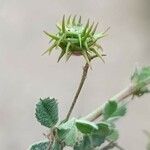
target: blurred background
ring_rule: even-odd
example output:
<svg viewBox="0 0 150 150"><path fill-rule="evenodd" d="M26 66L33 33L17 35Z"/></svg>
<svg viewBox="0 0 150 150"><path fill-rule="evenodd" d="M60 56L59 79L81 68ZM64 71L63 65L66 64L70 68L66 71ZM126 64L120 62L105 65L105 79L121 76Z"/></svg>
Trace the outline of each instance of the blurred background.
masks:
<svg viewBox="0 0 150 150"><path fill-rule="evenodd" d="M63 14L73 14L81 15L85 22L89 17L93 21L99 22L98 30L102 31L110 26L109 35L102 40L102 45L107 56L105 64L97 59L92 63L93 69L89 73L84 87L79 98L79 100L73 112L72 116L77 116L85 115L102 104L113 95L117 93L128 85L130 76L136 64L143 65L150 65L150 0L127 0L125 1L119 0L46 0L42 1L38 0L0 0L0 150L23 150L27 149L29 145L44 138L43 133L47 133L47 129L39 124L36 120L34 115L35 111L35 106L41 96L42 98L50 96L58 99L60 111L60 117L64 118L68 110L80 79L81 74L84 63L83 58L77 57L73 57L66 64L64 60L59 63L56 61L58 57L59 51L53 52L51 56L40 56L49 46L47 36L43 35L43 30L54 33L56 30L55 23L62 19ZM147 142L147 137L143 134L143 130L150 130L150 95L145 95L141 98L135 98L129 105L128 115L118 122L118 127L120 131L120 137L119 144L127 150L144 150Z"/></svg>

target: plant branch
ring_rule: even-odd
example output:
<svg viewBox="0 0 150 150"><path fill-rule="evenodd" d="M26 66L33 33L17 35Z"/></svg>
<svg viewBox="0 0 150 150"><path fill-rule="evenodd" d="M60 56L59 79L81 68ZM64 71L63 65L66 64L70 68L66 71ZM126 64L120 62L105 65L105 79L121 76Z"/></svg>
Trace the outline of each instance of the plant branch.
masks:
<svg viewBox="0 0 150 150"><path fill-rule="evenodd" d="M81 80L79 86L75 95L73 99L73 101L67 115L65 121L69 121L68 120L72 112L77 101L78 97L80 93L84 83L87 76L88 71L89 67L89 65L87 62L83 68L83 72Z"/></svg>
<svg viewBox="0 0 150 150"><path fill-rule="evenodd" d="M131 84L128 86L123 90L108 100L115 100L119 102L123 101L124 99L132 95L134 95L134 94L139 88L140 86L140 88L144 87L149 84L150 84L150 77L136 84ZM83 118L86 120L93 121L95 120L102 115L102 111L103 107L100 107L98 108Z"/></svg>

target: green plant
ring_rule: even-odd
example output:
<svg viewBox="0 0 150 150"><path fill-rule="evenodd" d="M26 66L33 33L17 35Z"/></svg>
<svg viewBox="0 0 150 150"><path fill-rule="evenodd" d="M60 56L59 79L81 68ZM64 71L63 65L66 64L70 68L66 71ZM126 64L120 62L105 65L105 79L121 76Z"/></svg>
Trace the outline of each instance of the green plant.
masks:
<svg viewBox="0 0 150 150"><path fill-rule="evenodd" d="M97 42L106 35L106 31L96 34L97 24L93 28L94 24L89 25L89 19L85 26L81 23L81 16L76 23L76 15L72 19L71 16L65 22L65 16L64 15L63 17L61 25L57 25L58 33L53 35L48 33L44 31L48 36L53 43L49 49L45 52L50 54L53 49L58 47L61 49L61 53L58 59L58 62L65 54L67 61L71 55L82 56L85 58L85 65L83 69L83 72L79 86L75 95L73 101L66 117L62 120L59 119L58 106L56 98L50 98L40 99L36 106L36 117L39 122L44 126L50 129L50 132L47 136L47 140L32 145L29 149L32 150L62 150L63 148L68 146L75 150L92 150L98 147L102 150L106 150L111 149L115 147L121 150L123 148L119 146L116 142L119 137L119 132L116 126L116 121L123 117L127 111L127 103L126 98L130 96L133 98L136 96L140 97L144 94L149 92L148 85L150 82L150 67L136 68L131 78L129 86L108 100L106 102L103 106L100 106L95 110L86 116L79 118L69 118L77 101L82 88L86 78L89 69L91 64L91 61L97 57L100 57L103 61L104 54L101 47Z"/></svg>

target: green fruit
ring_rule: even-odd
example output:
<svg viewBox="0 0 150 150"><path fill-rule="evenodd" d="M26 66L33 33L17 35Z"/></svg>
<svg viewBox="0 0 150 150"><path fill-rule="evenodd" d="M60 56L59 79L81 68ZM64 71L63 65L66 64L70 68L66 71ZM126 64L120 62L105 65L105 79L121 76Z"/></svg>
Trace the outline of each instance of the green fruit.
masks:
<svg viewBox="0 0 150 150"><path fill-rule="evenodd" d="M90 64L90 59L93 57L98 57L102 59L103 61L103 54L101 45L97 44L97 41L106 36L106 32L96 33L96 31L98 24L98 22L95 26L93 22L90 26L90 24L89 19L86 24L87 25L83 25L81 22L81 15L78 20L77 22L76 17L75 15L73 18L70 15L66 21L65 17L64 15L61 24L57 24L58 32L57 34L50 34L45 31L44 32L50 39L52 43L52 45L42 54L48 53L50 54L53 49L59 47L61 50L60 57L59 55L58 62L64 56L65 56L67 61L72 55L81 56L83 56L88 64Z"/></svg>

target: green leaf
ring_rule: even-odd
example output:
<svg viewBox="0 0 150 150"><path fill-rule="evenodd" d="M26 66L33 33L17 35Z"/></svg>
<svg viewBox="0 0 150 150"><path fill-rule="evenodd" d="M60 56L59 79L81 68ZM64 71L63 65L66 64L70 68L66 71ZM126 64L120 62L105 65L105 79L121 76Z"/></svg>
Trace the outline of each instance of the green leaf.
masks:
<svg viewBox="0 0 150 150"><path fill-rule="evenodd" d="M110 129L108 124L106 123L99 123L97 124L99 133L101 136L108 136L110 132Z"/></svg>
<svg viewBox="0 0 150 150"><path fill-rule="evenodd" d="M75 144L78 140L78 136L79 134L75 124L75 120L77 119L74 118L70 120L64 123L63 123L57 127L57 133L59 138L63 141L64 141L67 146L74 146Z"/></svg>
<svg viewBox="0 0 150 150"><path fill-rule="evenodd" d="M49 141L41 141L32 145L31 146L29 149L30 150L47 150L49 146L50 142L49 144Z"/></svg>
<svg viewBox="0 0 150 150"><path fill-rule="evenodd" d="M110 101L106 103L103 110L103 118L105 121L106 119L108 123L112 123L117 120L121 117L122 117L126 114L127 108L126 109L126 104L120 103L115 102L117 101Z"/></svg>
<svg viewBox="0 0 150 150"><path fill-rule="evenodd" d="M53 99L47 98L45 99L40 99L40 102L37 103L36 108L36 112L35 114L37 119L41 124L42 125L43 125L49 128L53 127L58 121L58 106L56 101L53 97Z"/></svg>
<svg viewBox="0 0 150 150"><path fill-rule="evenodd" d="M127 110L126 104L118 104L117 110L113 113L113 117L120 116L124 116L126 114Z"/></svg>
<svg viewBox="0 0 150 150"><path fill-rule="evenodd" d="M62 150L62 147L60 143L56 140L55 139L50 149L48 150ZM46 148L45 150L47 150Z"/></svg>
<svg viewBox="0 0 150 150"><path fill-rule="evenodd" d="M132 83L136 85L136 90L133 95L140 96L141 96L146 93L149 93L150 91L146 85L145 82L146 80L150 79L150 66L146 67L140 68L136 68L132 76L131 75L131 79Z"/></svg>
<svg viewBox="0 0 150 150"><path fill-rule="evenodd" d="M99 146L104 143L105 139L106 138L102 136L99 134L95 133L90 135L85 135L83 138L83 140L75 144L77 145L74 146L74 150L91 150Z"/></svg>
<svg viewBox="0 0 150 150"><path fill-rule="evenodd" d="M136 82L140 82L150 77L150 66L146 67L140 68L136 68L132 76L131 75L131 79L132 81L138 83Z"/></svg>
<svg viewBox="0 0 150 150"><path fill-rule="evenodd" d="M111 117L114 112L116 112L117 108L117 104L118 105L116 101L108 101L105 105L103 110L103 114L104 120L106 120Z"/></svg>
<svg viewBox="0 0 150 150"><path fill-rule="evenodd" d="M78 129L81 133L88 134L94 132L92 131L98 130L98 127L96 126L97 125L92 122L86 121L87 120L78 119L80 120L76 120L76 125Z"/></svg>
<svg viewBox="0 0 150 150"><path fill-rule="evenodd" d="M107 136L107 138L108 140L113 142L118 140L119 136L119 134L118 130L114 129L113 128L109 136Z"/></svg>
<svg viewBox="0 0 150 150"><path fill-rule="evenodd" d="M90 138L91 143L92 147L96 147L99 146L104 143L105 139L105 137L100 135L100 134L95 133L89 136Z"/></svg>
<svg viewBox="0 0 150 150"><path fill-rule="evenodd" d="M57 140L54 140L53 144L49 144L51 143L48 141L41 141L32 145L29 149L30 150L62 150L61 145Z"/></svg>

